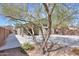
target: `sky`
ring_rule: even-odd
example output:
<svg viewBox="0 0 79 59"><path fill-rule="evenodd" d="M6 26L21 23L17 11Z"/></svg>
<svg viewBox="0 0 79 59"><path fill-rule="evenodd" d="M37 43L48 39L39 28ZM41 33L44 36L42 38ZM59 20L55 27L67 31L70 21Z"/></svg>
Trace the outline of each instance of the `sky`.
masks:
<svg viewBox="0 0 79 59"><path fill-rule="evenodd" d="M4 16L0 15L0 26L12 25L12 22L8 20L9 19ZM28 6L29 12L34 10L34 9L38 7L38 4L28 4ZM71 4L67 4L68 7L74 9L79 9L79 4L73 4L75 3ZM75 24L79 22L79 19L76 19L72 22L75 22Z"/></svg>
<svg viewBox="0 0 79 59"><path fill-rule="evenodd" d="M7 18L3 16L0 16L0 26L3 26L8 25L9 22Z"/></svg>

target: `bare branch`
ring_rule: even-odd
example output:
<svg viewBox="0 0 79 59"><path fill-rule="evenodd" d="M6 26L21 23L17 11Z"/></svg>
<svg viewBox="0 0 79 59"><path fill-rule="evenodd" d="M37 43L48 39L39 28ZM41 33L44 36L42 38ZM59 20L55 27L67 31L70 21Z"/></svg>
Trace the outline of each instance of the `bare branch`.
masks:
<svg viewBox="0 0 79 59"><path fill-rule="evenodd" d="M48 14L49 12L49 11L48 7L46 3L43 3L45 9Z"/></svg>
<svg viewBox="0 0 79 59"><path fill-rule="evenodd" d="M56 5L54 2L54 7L53 5L52 9L49 14L51 15L53 12Z"/></svg>
<svg viewBox="0 0 79 59"><path fill-rule="evenodd" d="M61 46L55 49L51 49L47 51L49 52L56 51L67 47L69 46L62 46L64 47Z"/></svg>

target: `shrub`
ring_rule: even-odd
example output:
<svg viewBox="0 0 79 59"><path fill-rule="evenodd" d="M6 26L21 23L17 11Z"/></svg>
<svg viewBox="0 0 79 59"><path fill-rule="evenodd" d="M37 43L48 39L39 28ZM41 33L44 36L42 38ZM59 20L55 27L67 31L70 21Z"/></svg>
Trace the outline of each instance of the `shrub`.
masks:
<svg viewBox="0 0 79 59"><path fill-rule="evenodd" d="M79 48L75 48L71 51L77 55L79 55Z"/></svg>
<svg viewBox="0 0 79 59"><path fill-rule="evenodd" d="M35 48L32 44L26 43L25 43L22 45L23 49L28 50L33 50Z"/></svg>
<svg viewBox="0 0 79 59"><path fill-rule="evenodd" d="M21 51L20 52L28 56L30 55L21 47L17 48Z"/></svg>

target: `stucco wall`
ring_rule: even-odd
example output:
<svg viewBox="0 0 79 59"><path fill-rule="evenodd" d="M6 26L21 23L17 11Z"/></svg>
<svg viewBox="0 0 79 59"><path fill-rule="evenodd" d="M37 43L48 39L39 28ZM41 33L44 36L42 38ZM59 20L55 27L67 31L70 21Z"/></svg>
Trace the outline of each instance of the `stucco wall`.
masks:
<svg viewBox="0 0 79 59"><path fill-rule="evenodd" d="M11 31L2 27L0 27L0 46L2 46L5 42L5 40L11 32Z"/></svg>

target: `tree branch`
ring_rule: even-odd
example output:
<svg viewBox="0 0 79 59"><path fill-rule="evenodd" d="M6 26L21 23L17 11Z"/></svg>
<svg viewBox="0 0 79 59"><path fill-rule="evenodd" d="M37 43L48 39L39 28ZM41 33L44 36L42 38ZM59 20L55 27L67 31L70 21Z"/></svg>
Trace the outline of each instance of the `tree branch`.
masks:
<svg viewBox="0 0 79 59"><path fill-rule="evenodd" d="M45 9L48 14L49 12L49 11L48 7L46 3L43 3Z"/></svg>
<svg viewBox="0 0 79 59"><path fill-rule="evenodd" d="M51 49L47 51L49 52L56 51L67 47L69 46L65 46L63 47L59 47L55 49Z"/></svg>
<svg viewBox="0 0 79 59"><path fill-rule="evenodd" d="M54 5L50 13L50 16L52 14L56 5L54 2Z"/></svg>

